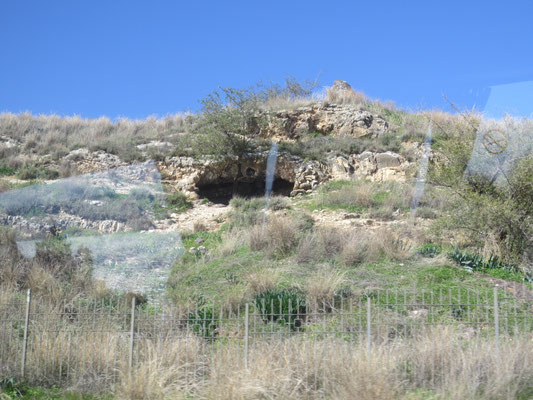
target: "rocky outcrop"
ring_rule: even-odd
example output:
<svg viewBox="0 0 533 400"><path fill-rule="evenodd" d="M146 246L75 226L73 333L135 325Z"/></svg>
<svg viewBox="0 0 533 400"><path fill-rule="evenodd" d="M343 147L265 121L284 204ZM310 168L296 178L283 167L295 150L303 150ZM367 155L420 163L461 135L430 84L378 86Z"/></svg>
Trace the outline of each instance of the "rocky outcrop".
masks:
<svg viewBox="0 0 533 400"><path fill-rule="evenodd" d="M401 155L391 152L377 153L366 151L357 155L343 156L339 156L331 160L330 165L332 178L337 179L368 179L372 181L406 181L411 163Z"/></svg>
<svg viewBox="0 0 533 400"><path fill-rule="evenodd" d="M249 155L240 160L233 158L218 160L210 158L196 159L189 157L173 157L157 163L158 167L164 182L186 193L192 198L197 198L201 187L206 185L227 184L234 182L240 182L247 183L258 182L264 192L264 186L265 176L268 153L263 152ZM307 177L298 169L303 161L298 157L283 153L277 157L275 173L275 178L293 184L297 182L303 183Z"/></svg>
<svg viewBox="0 0 533 400"><path fill-rule="evenodd" d="M295 183L290 195L295 196L306 193L310 193L322 183L330 179L331 177L328 166L325 164L315 161L310 161L308 162L303 162L297 167L295 175Z"/></svg>
<svg viewBox="0 0 533 400"><path fill-rule="evenodd" d="M405 181L409 172L409 168L412 164L401 155L391 152L376 153L367 151L360 154L333 157L324 162L304 160L298 157L285 153L280 153L276 163L275 177L293 185L287 193L293 196L310 193L322 183L332 179L368 179L372 181ZM267 154L258 152L241 161L240 172L236 160L229 160L217 161L212 159L198 160L188 157L175 157L158 163L158 167L161 173L163 181L186 193L192 198L198 198L198 193L203 185L214 185L237 181L246 182L259 181L258 190L264 191L264 184Z"/></svg>
<svg viewBox="0 0 533 400"><path fill-rule="evenodd" d="M364 137L373 138L388 131L388 124L384 119L365 110L363 110L357 105L339 105L326 103L297 108L293 110L278 111L271 116L268 126L263 133L265 136L272 137L287 138L296 140L304 135L311 133L317 133L325 135L331 134L341 136Z"/></svg>
<svg viewBox="0 0 533 400"><path fill-rule="evenodd" d="M16 230L22 237L29 238L40 238L48 236L53 236L69 228L78 228L84 230L96 231L103 234L121 232L127 230L125 224L119 221L111 220L92 221L73 215L63 214L54 216L53 220L47 221L45 219L37 217L28 217L16 215L15 216L0 214L0 226L6 226Z"/></svg>
<svg viewBox="0 0 533 400"><path fill-rule="evenodd" d="M7 149L17 147L19 147L21 143L14 139L4 135L0 135L0 149L4 148Z"/></svg>
<svg viewBox="0 0 533 400"><path fill-rule="evenodd" d="M86 148L81 148L71 151L65 158L68 160L75 162L78 171L83 174L106 170L123 166L127 166L128 164L120 159L117 155L111 154L101 150L93 152L90 151Z"/></svg>

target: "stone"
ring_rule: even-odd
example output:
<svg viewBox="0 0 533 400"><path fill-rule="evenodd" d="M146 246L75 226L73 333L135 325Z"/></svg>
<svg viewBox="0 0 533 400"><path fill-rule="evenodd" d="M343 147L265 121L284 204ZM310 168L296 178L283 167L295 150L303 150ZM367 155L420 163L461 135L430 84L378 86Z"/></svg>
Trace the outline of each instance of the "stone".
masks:
<svg viewBox="0 0 533 400"><path fill-rule="evenodd" d="M385 168L396 167L400 166L401 162L400 161L400 157L398 154L391 152L386 152L384 153L380 153L376 154L375 158L377 163L378 168Z"/></svg>
<svg viewBox="0 0 533 400"><path fill-rule="evenodd" d="M204 254L208 251L207 250L205 246L199 246L197 249L198 252L202 254Z"/></svg>
<svg viewBox="0 0 533 400"><path fill-rule="evenodd" d="M290 139L297 139L310 133L317 133L325 135L334 135L360 137L375 137L388 131L388 124L383 118L368 111L360 109L360 106L349 104L344 105L330 104L321 104L317 103L309 107L305 107L277 112L269 116L270 122L266 128L260 133L264 136L271 137L276 137L281 140Z"/></svg>

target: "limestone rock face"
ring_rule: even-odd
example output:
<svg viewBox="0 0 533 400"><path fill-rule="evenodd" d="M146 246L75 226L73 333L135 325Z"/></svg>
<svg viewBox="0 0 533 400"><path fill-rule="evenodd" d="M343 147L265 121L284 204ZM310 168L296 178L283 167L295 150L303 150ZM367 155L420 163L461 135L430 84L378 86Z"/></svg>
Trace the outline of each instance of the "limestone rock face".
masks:
<svg viewBox="0 0 533 400"><path fill-rule="evenodd" d="M275 178L279 178L293 185L288 194L292 196L311 193L323 183L331 179L368 179L372 181L406 181L408 169L411 165L403 156L392 152L377 153L366 151L360 154L332 157L325 162L321 162L313 160L309 161L286 153L280 153L277 160ZM210 185L222 184L234 181L250 182L256 179L264 181L266 166L267 153L256 153L241 161L240 172L236 160L229 159L218 161L209 159L201 160L195 160L189 157L175 157L157 163L164 182L186 193L192 198L198 198L199 189L204 185Z"/></svg>
<svg viewBox="0 0 533 400"><path fill-rule="evenodd" d="M286 110L277 112L270 116L270 120L267 129L263 132L264 136L297 139L308 133L319 133L325 135L330 134L340 136L365 137L372 138L387 132L389 127L387 122L382 118L367 111L361 110L359 106L355 105L317 104L306 107L302 107L292 110Z"/></svg>
<svg viewBox="0 0 533 400"><path fill-rule="evenodd" d="M353 88L345 81L341 80L335 80L332 85L328 90L328 94L327 92L328 97L340 96L344 96L348 94L348 95L354 92Z"/></svg>
<svg viewBox="0 0 533 400"><path fill-rule="evenodd" d="M395 181L404 182L407 178L409 168L412 164L401 155L391 152L377 153L366 151L357 155L351 155L347 157L337 157L331 160L329 164L331 171L331 177L334 179L367 179L378 182L385 181Z"/></svg>
<svg viewBox="0 0 533 400"><path fill-rule="evenodd" d="M220 160L207 158L201 159L194 159L190 157L173 157L157 163L163 181L187 194L192 198L196 198L200 187L206 185L227 184L234 181L243 182L265 181L265 176L268 153L263 152L252 154L240 160L231 158ZM304 161L298 157L284 153L280 153L277 159L275 173L275 177L288 183L303 183L308 179L312 181L316 179L307 178L305 173L300 173L298 169Z"/></svg>
<svg viewBox="0 0 533 400"><path fill-rule="evenodd" d="M128 165L128 163L124 162L116 155L99 150L100 151L90 152L86 147L71 151L66 157L66 159L76 162L77 169L81 174L96 172L124 166Z"/></svg>

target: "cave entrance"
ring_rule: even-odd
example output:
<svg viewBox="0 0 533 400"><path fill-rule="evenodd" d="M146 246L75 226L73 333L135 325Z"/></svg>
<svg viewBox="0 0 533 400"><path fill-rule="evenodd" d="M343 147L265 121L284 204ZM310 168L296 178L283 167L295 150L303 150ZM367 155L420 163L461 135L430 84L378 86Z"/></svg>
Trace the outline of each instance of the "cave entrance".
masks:
<svg viewBox="0 0 533 400"><path fill-rule="evenodd" d="M253 180L241 180L236 182L230 181L221 181L198 185L198 194L200 198L206 198L210 201L216 204L221 204L228 205L231 199L235 196L247 198L260 197L265 196L265 189L266 183L265 178L258 178ZM289 196L294 187L294 183L277 177L273 181L272 195L283 196Z"/></svg>

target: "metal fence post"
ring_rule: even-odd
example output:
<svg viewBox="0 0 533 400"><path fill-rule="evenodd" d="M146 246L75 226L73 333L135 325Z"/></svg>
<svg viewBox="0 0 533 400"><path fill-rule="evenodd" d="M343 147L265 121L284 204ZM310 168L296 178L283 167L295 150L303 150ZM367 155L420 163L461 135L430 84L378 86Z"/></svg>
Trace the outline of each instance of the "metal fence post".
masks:
<svg viewBox="0 0 533 400"><path fill-rule="evenodd" d="M246 303L245 308L245 327L244 348L244 363L246 370L248 367L248 361L249 341L249 303Z"/></svg>
<svg viewBox="0 0 533 400"><path fill-rule="evenodd" d="M498 294L498 290L496 286L494 289L494 319L495 333L496 351L499 351L499 313Z"/></svg>
<svg viewBox="0 0 533 400"><path fill-rule="evenodd" d="M370 297L367 297L367 350L368 354L370 354L371 348L371 301Z"/></svg>
<svg viewBox="0 0 533 400"><path fill-rule="evenodd" d="M131 316L130 333L129 354L129 365L130 371L133 367L133 358L134 342L134 338L135 316L135 312L136 300L135 296L132 297L131 310Z"/></svg>
<svg viewBox="0 0 533 400"><path fill-rule="evenodd" d="M22 359L21 372L22 379L24 379L25 375L26 366L27 352L28 337L29 329L29 322L31 303L31 289L27 289L27 300L25 318L23 345Z"/></svg>

